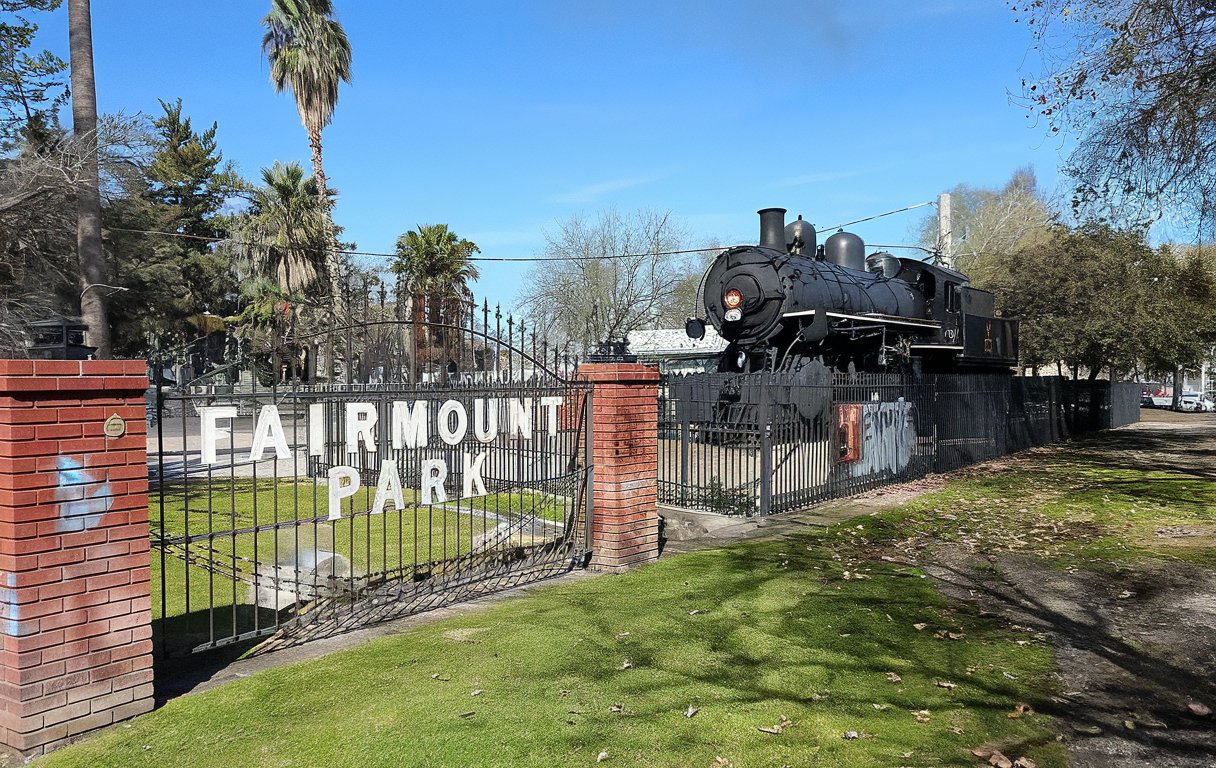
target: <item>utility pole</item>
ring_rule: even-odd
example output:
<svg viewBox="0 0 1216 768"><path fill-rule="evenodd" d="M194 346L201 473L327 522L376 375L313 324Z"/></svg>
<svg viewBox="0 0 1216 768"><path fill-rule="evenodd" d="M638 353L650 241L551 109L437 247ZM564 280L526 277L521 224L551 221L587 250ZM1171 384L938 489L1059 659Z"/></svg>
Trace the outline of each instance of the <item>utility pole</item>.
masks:
<svg viewBox="0 0 1216 768"><path fill-rule="evenodd" d="M938 218L939 228L938 245L942 266L953 269L954 265L954 255L952 242L951 197L949 193L941 193L938 199Z"/></svg>

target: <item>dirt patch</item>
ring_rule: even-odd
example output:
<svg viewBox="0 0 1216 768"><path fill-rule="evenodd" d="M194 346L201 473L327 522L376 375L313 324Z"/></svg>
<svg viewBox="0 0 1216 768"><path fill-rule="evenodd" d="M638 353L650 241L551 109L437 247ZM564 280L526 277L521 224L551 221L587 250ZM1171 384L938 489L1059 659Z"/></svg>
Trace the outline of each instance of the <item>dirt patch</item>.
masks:
<svg viewBox="0 0 1216 768"><path fill-rule="evenodd" d="M1216 709L1216 572L1202 567L1160 560L1136 561L1109 573L1058 570L1033 557L1017 554L993 554L967 544L932 542L919 558L949 596L1027 629L1053 646L1060 675L1060 693L1044 701L1040 707L1060 720L1075 768L1210 768L1216 764L1216 727L1208 708ZM1216 481L1216 415L1145 411L1149 419L1137 425L1035 453L1067 452L1068 457L1103 466L1178 472ZM1178 546L1208 546L1213 541L1211 525L1160 527L1150 535ZM974 473L996 472L1026 458L1024 454L975 468Z"/></svg>

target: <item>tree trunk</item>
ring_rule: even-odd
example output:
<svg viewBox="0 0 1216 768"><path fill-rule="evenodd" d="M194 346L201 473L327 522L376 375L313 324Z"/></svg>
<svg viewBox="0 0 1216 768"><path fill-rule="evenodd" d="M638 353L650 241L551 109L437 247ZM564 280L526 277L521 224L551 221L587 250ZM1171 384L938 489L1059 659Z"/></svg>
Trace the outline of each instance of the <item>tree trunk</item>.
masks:
<svg viewBox="0 0 1216 768"><path fill-rule="evenodd" d="M81 294L81 318L89 325L87 343L97 348L96 356L105 359L112 357L112 344L103 289L89 287L106 282L105 254L102 246L97 144L97 113L91 33L90 0L68 0L70 59L70 72L73 130L81 151L81 177L77 185L77 237Z"/></svg>
<svg viewBox="0 0 1216 768"><path fill-rule="evenodd" d="M1174 370L1173 375L1173 386L1172 409L1176 411L1181 410L1181 395L1183 383L1183 372L1181 366L1177 366Z"/></svg>
<svg viewBox="0 0 1216 768"><path fill-rule="evenodd" d="M309 137L314 177L317 187L318 200L323 214L323 220L325 247L325 264L331 296L331 308L335 324L345 324L350 321L346 316L346 311L342 288L339 284L340 268L336 248L337 246L327 188L327 179L323 170L321 133L317 131L309 131Z"/></svg>

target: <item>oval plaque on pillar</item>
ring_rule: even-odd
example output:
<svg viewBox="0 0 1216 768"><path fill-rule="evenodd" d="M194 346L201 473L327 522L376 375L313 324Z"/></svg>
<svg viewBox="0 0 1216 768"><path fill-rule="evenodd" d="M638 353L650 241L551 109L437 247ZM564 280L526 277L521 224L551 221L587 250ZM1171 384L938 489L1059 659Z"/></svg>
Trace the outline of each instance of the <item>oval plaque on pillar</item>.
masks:
<svg viewBox="0 0 1216 768"><path fill-rule="evenodd" d="M123 418L115 413L105 420L103 427L103 431L107 438L117 438L121 437L125 434L126 428L125 422Z"/></svg>

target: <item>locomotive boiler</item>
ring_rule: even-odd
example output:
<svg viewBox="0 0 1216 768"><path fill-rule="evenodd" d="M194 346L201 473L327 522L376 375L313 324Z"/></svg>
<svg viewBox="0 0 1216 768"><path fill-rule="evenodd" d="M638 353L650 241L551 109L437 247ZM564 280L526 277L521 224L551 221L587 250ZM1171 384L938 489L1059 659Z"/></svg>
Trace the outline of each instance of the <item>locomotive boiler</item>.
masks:
<svg viewBox="0 0 1216 768"><path fill-rule="evenodd" d="M929 263L879 252L866 256L864 242L855 234L838 231L819 246L814 226L800 217L786 226L784 208L761 209L759 245L736 246L719 253L703 278L702 304L706 318L729 344L718 365L724 372L797 371L815 361L838 371L897 371L953 372L967 370L1006 370L1017 363L1017 319L995 316L993 294L971 287L965 274ZM685 329L690 337L699 338L704 335L704 320L692 318Z"/></svg>

